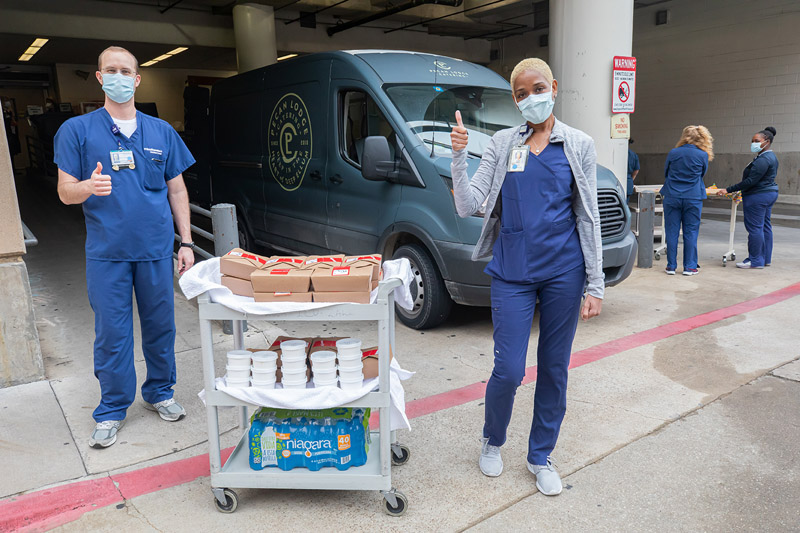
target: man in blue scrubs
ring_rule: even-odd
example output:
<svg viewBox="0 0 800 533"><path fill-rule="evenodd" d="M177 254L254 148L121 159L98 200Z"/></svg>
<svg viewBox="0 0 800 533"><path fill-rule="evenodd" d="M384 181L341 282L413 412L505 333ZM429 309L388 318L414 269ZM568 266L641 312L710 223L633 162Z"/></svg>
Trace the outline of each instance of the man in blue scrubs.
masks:
<svg viewBox="0 0 800 533"><path fill-rule="evenodd" d="M136 57L121 47L109 47L99 55L96 76L105 94L105 106L99 110L70 119L61 126L55 138L55 162L59 168L58 194L64 204L82 204L87 228L86 254L88 295L95 317L94 369L101 388L101 401L93 414L96 424L89 446L102 449L113 444L137 393L133 348L133 296L135 292L142 333L142 348L148 373L141 389L145 407L158 413L163 420L178 421L186 415L184 408L173 399L173 387L176 382L174 343L175 338L173 272L174 219L182 241L177 260L180 274L193 265L188 194L181 173L196 162L175 130L165 122L136 111L133 95L141 80Z"/></svg>
<svg viewBox="0 0 800 533"><path fill-rule="evenodd" d="M634 192L634 181L640 170L640 164L638 156L630 147L634 142L634 139L629 139L628 163L627 172L627 183L626 187L627 199L629 203Z"/></svg>

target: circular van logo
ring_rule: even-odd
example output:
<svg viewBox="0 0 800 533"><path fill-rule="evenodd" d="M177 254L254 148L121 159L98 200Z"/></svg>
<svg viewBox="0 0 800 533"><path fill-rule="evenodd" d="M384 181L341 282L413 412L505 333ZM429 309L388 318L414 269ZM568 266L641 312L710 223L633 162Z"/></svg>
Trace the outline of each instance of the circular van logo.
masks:
<svg viewBox="0 0 800 533"><path fill-rule="evenodd" d="M300 187L310 161L312 152L312 131L309 113L303 101L297 94L290 93L283 96L276 104L271 115L268 126L269 167L272 175L282 188L288 191L293 191Z"/></svg>

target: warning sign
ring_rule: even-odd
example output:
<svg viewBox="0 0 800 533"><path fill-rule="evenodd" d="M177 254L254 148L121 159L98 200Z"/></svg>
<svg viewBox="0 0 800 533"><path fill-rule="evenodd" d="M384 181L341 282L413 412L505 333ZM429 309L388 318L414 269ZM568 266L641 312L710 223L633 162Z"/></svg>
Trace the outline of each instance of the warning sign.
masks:
<svg viewBox="0 0 800 533"><path fill-rule="evenodd" d="M616 114L611 116L611 139L626 139L630 138L630 122L627 114Z"/></svg>
<svg viewBox="0 0 800 533"><path fill-rule="evenodd" d="M633 113L635 108L635 93L636 61L636 57L615 56L613 60L612 112L613 113Z"/></svg>

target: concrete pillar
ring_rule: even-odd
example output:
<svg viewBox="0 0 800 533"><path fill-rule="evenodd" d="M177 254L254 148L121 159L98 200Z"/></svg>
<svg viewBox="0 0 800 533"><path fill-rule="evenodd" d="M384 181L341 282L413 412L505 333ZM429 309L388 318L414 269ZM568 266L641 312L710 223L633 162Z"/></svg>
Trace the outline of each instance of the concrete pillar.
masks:
<svg viewBox="0 0 800 533"><path fill-rule="evenodd" d="M256 4L238 4L233 9L234 30L237 54L238 72L242 73L275 63L277 59L277 51L274 12L271 6Z"/></svg>
<svg viewBox="0 0 800 533"><path fill-rule="evenodd" d="M44 370L35 319L27 270L21 256L26 253L14 181L13 171L4 124L0 120L0 290L2 294L0 298L0 388L44 379Z"/></svg>
<svg viewBox="0 0 800 533"><path fill-rule="evenodd" d="M584 131L595 140L597 151L597 163L610 169L620 181L624 190L627 179L627 139L611 139L612 69L614 56L632 56L633 0L550 0L550 65L559 84L555 110L556 116L565 123Z"/></svg>

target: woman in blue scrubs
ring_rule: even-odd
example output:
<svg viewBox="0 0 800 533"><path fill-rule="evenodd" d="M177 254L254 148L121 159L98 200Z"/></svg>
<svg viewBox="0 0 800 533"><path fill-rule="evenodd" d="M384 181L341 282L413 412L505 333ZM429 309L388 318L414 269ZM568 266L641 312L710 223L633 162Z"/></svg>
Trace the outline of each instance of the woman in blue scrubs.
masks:
<svg viewBox="0 0 800 533"><path fill-rule="evenodd" d="M663 204L667 251L667 261L666 274L675 276L677 264L677 248L679 235L682 227L684 248L683 253L683 275L688 276L699 274L697 244L701 218L702 202L707 196L703 178L708 169L708 163L713 160L713 139L707 127L690 125L684 128L679 143L669 152L665 165L665 182L660 192L663 197Z"/></svg>
<svg viewBox="0 0 800 533"><path fill-rule="evenodd" d="M778 197L778 186L776 182L778 160L771 148L777 130L773 127L768 127L753 136L751 142L751 152L757 154L754 159L744 170L741 182L721 190L716 194L721 195L742 190L742 201L745 227L748 233L748 258L737 264L737 268L758 269L770 266L773 246L773 236L771 222L771 210Z"/></svg>
<svg viewBox="0 0 800 533"><path fill-rule="evenodd" d="M600 222L596 190L596 154L593 140L587 135L558 121L551 113L559 86L547 64L539 59L526 59L519 63L511 74L512 95L526 122L520 126L496 132L484 151L479 168L471 180L467 174L467 132L457 111L457 125L451 133L453 152L452 172L457 213L464 218L485 208L483 228L472 259L493 256L485 271L492 277L491 292L494 333L494 369L486 387L485 418L479 467L486 476L499 476L504 469L499 448L504 444L516 391L524 378L531 327L537 300L540 314L534 411L528 446L527 467L536 477L536 486L544 495L559 495L563 484L550 459L565 412L568 367L579 315L586 319L600 314L604 289ZM580 305L585 291L585 304Z"/></svg>

